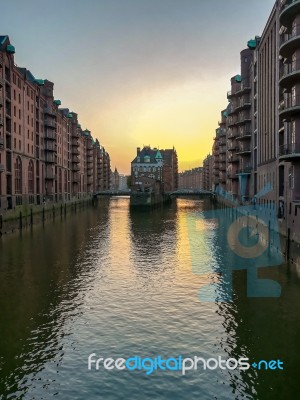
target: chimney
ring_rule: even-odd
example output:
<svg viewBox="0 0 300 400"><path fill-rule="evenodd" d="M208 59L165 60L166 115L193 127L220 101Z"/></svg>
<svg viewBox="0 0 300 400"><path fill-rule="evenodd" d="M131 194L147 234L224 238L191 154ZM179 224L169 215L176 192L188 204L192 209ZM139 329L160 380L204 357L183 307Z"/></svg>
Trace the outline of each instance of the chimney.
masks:
<svg viewBox="0 0 300 400"><path fill-rule="evenodd" d="M137 147L137 157L140 153L140 147Z"/></svg>

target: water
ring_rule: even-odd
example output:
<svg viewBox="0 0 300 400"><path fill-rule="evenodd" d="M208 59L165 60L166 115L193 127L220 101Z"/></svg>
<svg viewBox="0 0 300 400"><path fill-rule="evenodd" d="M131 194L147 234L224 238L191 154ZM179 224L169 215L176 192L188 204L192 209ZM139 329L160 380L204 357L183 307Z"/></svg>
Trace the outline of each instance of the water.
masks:
<svg viewBox="0 0 300 400"><path fill-rule="evenodd" d="M205 303L198 300L198 290L206 281L206 276L192 273L192 263L186 215L211 207L205 200L180 199L170 207L150 213L131 213L128 198L113 198L93 208L89 208L65 219L34 228L19 235L5 237L0 240L0 399L48 399L54 397L61 399L197 399L297 399L300 355L300 271L290 265L269 268L261 272L263 276L276 279L282 285L282 296L278 299L249 299L246 295L246 276L243 270L234 274L234 303ZM209 370L188 371L184 377L179 371L156 371L147 376L145 371L87 370L87 357L94 352L101 357L159 356L168 357L187 356L218 357L247 357L251 360L266 359L281 359L284 363L284 370L267 371ZM203 241L200 249L204 266L219 263L222 257L217 246L213 245L217 233L211 225L199 230Z"/></svg>

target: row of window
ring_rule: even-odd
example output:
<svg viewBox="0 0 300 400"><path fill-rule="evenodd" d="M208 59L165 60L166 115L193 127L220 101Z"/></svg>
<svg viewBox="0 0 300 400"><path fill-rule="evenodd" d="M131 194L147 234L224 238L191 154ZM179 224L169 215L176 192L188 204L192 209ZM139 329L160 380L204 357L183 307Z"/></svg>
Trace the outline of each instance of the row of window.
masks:
<svg viewBox="0 0 300 400"><path fill-rule="evenodd" d="M133 170L135 173L136 171L143 172L155 172L160 170L160 167L149 167L143 166L145 167L139 166L141 167L134 167Z"/></svg>

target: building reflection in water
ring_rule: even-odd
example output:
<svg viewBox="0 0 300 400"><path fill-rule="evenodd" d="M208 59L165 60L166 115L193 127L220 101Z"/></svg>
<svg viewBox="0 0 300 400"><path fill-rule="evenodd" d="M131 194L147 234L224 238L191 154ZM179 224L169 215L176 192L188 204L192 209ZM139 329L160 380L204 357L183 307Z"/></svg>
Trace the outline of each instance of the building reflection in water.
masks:
<svg viewBox="0 0 300 400"><path fill-rule="evenodd" d="M0 242L0 380L1 395L6 396L12 393L16 393L21 397L27 390L27 383L29 375L34 381L34 376L41 370L46 362L53 358L59 365L64 354L63 348L60 344L61 340L70 333L67 325L75 316L79 314L84 295L82 288L86 287L97 264L99 243L99 234L103 237L107 236L107 206L100 209L89 209L77 212L76 216L68 216L66 222L57 220L53 223L48 223L44 226L34 227L33 231L24 231L22 235L2 238ZM96 229L100 224L102 232ZM89 262L83 261L88 258Z"/></svg>

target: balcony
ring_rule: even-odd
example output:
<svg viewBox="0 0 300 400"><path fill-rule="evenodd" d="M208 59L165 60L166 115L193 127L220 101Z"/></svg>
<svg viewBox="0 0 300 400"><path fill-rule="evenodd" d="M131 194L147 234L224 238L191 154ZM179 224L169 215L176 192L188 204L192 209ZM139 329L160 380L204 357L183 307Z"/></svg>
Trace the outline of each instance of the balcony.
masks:
<svg viewBox="0 0 300 400"><path fill-rule="evenodd" d="M226 146L223 146L219 147L219 154L223 154L226 153Z"/></svg>
<svg viewBox="0 0 300 400"><path fill-rule="evenodd" d="M251 121L251 118L249 114L247 113L248 114L241 113L238 118L237 125L240 125L248 122Z"/></svg>
<svg viewBox="0 0 300 400"><path fill-rule="evenodd" d="M4 140L1 136L0 138L0 149L3 149L4 147Z"/></svg>
<svg viewBox="0 0 300 400"><path fill-rule="evenodd" d="M250 99L241 99L236 107L235 111L241 111L243 110L251 107L251 104Z"/></svg>
<svg viewBox="0 0 300 400"><path fill-rule="evenodd" d="M87 169L87 176L91 176L93 174L93 170L91 169Z"/></svg>
<svg viewBox="0 0 300 400"><path fill-rule="evenodd" d="M79 143L78 138L74 138L73 136L72 141L72 146L77 147L79 146Z"/></svg>
<svg viewBox="0 0 300 400"><path fill-rule="evenodd" d="M280 17L279 15L280 20L280 24L281 24L287 27L292 23L296 15L300 13L300 1L298 0L286 0L283 4L283 5L280 11Z"/></svg>
<svg viewBox="0 0 300 400"><path fill-rule="evenodd" d="M72 182L75 183L79 183L80 181L80 177L78 173L74 173L72 178Z"/></svg>
<svg viewBox="0 0 300 400"><path fill-rule="evenodd" d="M237 125L237 118L235 118L229 117L228 122L228 127L232 127L236 125Z"/></svg>
<svg viewBox="0 0 300 400"><path fill-rule="evenodd" d="M5 92L6 96L6 101L9 101L10 103L11 99L11 94L10 89L8 90L7 88Z"/></svg>
<svg viewBox="0 0 300 400"><path fill-rule="evenodd" d="M226 137L226 129L222 128L219 128L219 137Z"/></svg>
<svg viewBox="0 0 300 400"><path fill-rule="evenodd" d="M251 131L250 131L246 129L247 130L241 130L239 131L237 136L237 140L244 140L251 139L252 133L251 135Z"/></svg>
<svg viewBox="0 0 300 400"><path fill-rule="evenodd" d="M56 140L56 133L55 131L51 131L47 130L45 133L45 138L51 140Z"/></svg>
<svg viewBox="0 0 300 400"><path fill-rule="evenodd" d="M56 152L57 150L57 144L55 142L51 141L47 141L45 144L45 151L50 152Z"/></svg>
<svg viewBox="0 0 300 400"><path fill-rule="evenodd" d="M4 97L0 96L0 107L3 107L3 98Z"/></svg>
<svg viewBox="0 0 300 400"><path fill-rule="evenodd" d="M0 87L3 87L4 85L4 80L1 76L0 78Z"/></svg>
<svg viewBox="0 0 300 400"><path fill-rule="evenodd" d="M241 95L251 92L251 85L249 79L243 79L241 82L240 89L236 91L236 95L242 96Z"/></svg>
<svg viewBox="0 0 300 400"><path fill-rule="evenodd" d="M72 169L72 171L76 172L81 170L80 169L80 168L78 164L73 164Z"/></svg>
<svg viewBox="0 0 300 400"><path fill-rule="evenodd" d="M237 154L233 153L231 154L229 154L228 158L228 162L231 163L235 163L239 162L239 158Z"/></svg>
<svg viewBox="0 0 300 400"><path fill-rule="evenodd" d="M252 168L252 166L250 165L244 165L246 166L242 166L237 172L238 176L240 173L240 175L247 174L251 174Z"/></svg>
<svg viewBox="0 0 300 400"><path fill-rule="evenodd" d="M1 115L0 117L0 127L4 126L3 125L3 121Z"/></svg>
<svg viewBox="0 0 300 400"><path fill-rule="evenodd" d="M5 170L4 165L2 164L0 164L0 173L4 172Z"/></svg>
<svg viewBox="0 0 300 400"><path fill-rule="evenodd" d="M80 162L79 157L75 155L73 155L72 158L72 163L77 164Z"/></svg>
<svg viewBox="0 0 300 400"><path fill-rule="evenodd" d="M295 81L300 79L300 59L296 59L292 63L283 65L280 70L280 78L279 82L281 86L285 88L289 88L294 85Z"/></svg>
<svg viewBox="0 0 300 400"><path fill-rule="evenodd" d="M50 107L45 107L44 110L44 114L46 115L55 116L56 114L54 110Z"/></svg>
<svg viewBox="0 0 300 400"><path fill-rule="evenodd" d="M248 142L243 142L245 143L241 143L238 148L237 154L243 155L250 154L251 152L251 148Z"/></svg>
<svg viewBox="0 0 300 400"><path fill-rule="evenodd" d="M298 114L299 116L300 108L300 95L293 95L295 96L290 96L284 99L284 102L279 113L280 117L288 121L294 116Z"/></svg>
<svg viewBox="0 0 300 400"><path fill-rule="evenodd" d="M282 161L291 161L296 159L300 159L300 144L294 143L290 143L289 145L285 145L279 146L279 160Z"/></svg>
<svg viewBox="0 0 300 400"><path fill-rule="evenodd" d="M282 35L280 41L280 47L279 51L281 56L287 58L293 54L296 50L296 49L300 47L300 25L295 25L297 26L294 26L291 33L285 34Z"/></svg>
<svg viewBox="0 0 300 400"><path fill-rule="evenodd" d="M228 146L228 151L233 152L237 151L238 149L238 147L235 143L234 145L232 144Z"/></svg>
<svg viewBox="0 0 300 400"><path fill-rule="evenodd" d="M45 156L45 162L48 163L56 163L57 158L56 154L50 153L46 153Z"/></svg>
<svg viewBox="0 0 300 400"><path fill-rule="evenodd" d="M45 119L44 124L45 126L50 127L55 129L56 127L56 121L54 120L49 119Z"/></svg>
<svg viewBox="0 0 300 400"><path fill-rule="evenodd" d="M72 155L79 155L80 153L78 148L73 148L72 151Z"/></svg>

